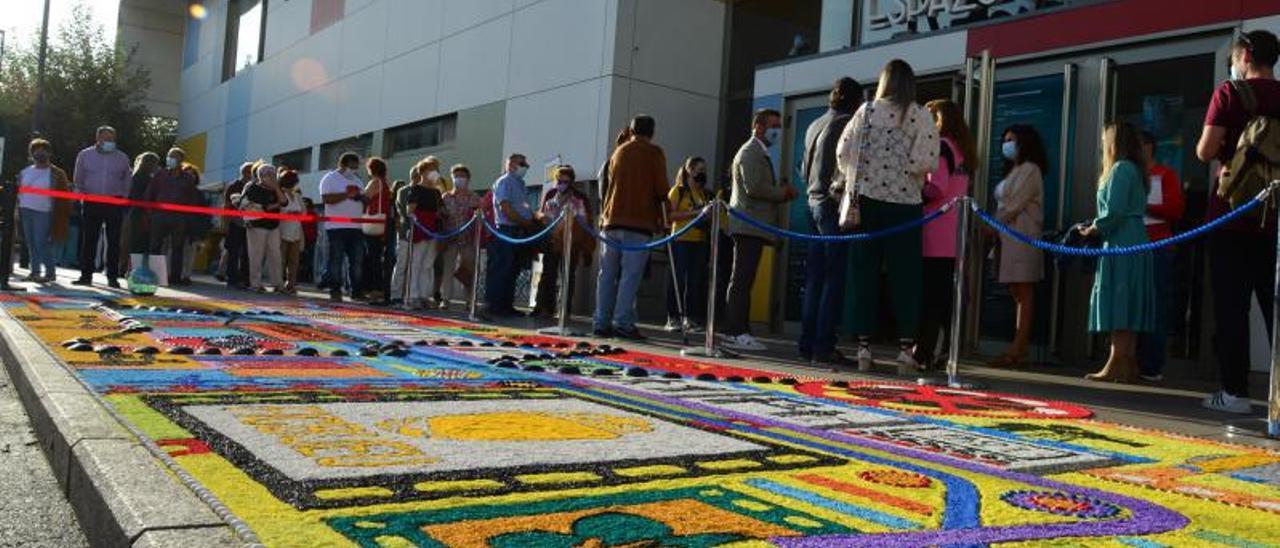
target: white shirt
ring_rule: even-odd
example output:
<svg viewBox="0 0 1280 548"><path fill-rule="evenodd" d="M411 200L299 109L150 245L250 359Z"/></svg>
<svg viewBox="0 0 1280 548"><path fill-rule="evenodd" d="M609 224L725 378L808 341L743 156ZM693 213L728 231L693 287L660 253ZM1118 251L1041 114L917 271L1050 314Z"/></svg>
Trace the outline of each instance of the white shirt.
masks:
<svg viewBox="0 0 1280 548"><path fill-rule="evenodd" d="M320 183L320 192L322 196L330 194L345 194L349 186L354 186L363 191L363 185L355 175L335 170L325 174ZM359 200L347 199L335 204L324 204L324 216L358 218L363 216L363 205ZM326 222L325 230L345 229L361 229L360 223Z"/></svg>
<svg viewBox="0 0 1280 548"><path fill-rule="evenodd" d="M302 240L304 235L300 221L281 221L280 228L281 240L288 242L297 242ZM294 192L286 191L286 195L290 201L282 208L281 212L287 214L298 214L302 213L303 206L300 197Z"/></svg>
<svg viewBox="0 0 1280 548"><path fill-rule="evenodd" d="M41 168L31 165L21 171L19 177L19 183L21 187L36 188L47 190L51 188L52 176L51 167ZM50 212L52 208L52 197L23 193L19 197L19 207L42 212Z"/></svg>

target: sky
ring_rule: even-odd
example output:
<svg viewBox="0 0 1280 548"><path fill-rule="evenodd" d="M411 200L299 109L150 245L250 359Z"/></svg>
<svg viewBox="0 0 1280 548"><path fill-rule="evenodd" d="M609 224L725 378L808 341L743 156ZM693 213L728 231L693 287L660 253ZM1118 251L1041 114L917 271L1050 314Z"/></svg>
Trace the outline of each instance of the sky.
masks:
<svg viewBox="0 0 1280 548"><path fill-rule="evenodd" d="M33 41L37 39L41 24L43 9L43 0L0 0L3 5L4 16L0 20L0 29L5 31L6 48L20 41ZM60 23L69 17L75 3L85 3L92 10L94 19L103 26L106 36L110 39L114 39L120 0L50 0L50 34L54 35Z"/></svg>

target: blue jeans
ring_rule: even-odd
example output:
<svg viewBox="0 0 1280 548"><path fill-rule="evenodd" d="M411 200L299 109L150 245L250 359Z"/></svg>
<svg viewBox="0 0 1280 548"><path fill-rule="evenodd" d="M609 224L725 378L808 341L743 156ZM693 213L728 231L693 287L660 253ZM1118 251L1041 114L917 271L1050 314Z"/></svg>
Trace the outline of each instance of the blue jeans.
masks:
<svg viewBox="0 0 1280 548"><path fill-rule="evenodd" d="M1172 274L1172 265L1174 250L1170 248L1162 248L1153 252L1156 296L1156 316L1153 332L1140 334L1138 341L1137 355L1140 362L1140 374L1152 376L1162 374L1166 361L1171 295L1171 285L1168 281Z"/></svg>
<svg viewBox="0 0 1280 548"><path fill-rule="evenodd" d="M798 343L799 353L803 356L822 356L833 352L836 342L836 327L839 322L843 300L847 263L847 243L809 243L806 265L806 278L802 311L802 333ZM810 205L811 218L815 231L822 235L838 235L838 207L834 200L828 199L816 205Z"/></svg>
<svg viewBox="0 0 1280 548"><path fill-rule="evenodd" d="M516 250L515 246L496 238L488 243L487 254L485 292L489 312L504 313L510 313L514 308L515 281L519 273L516 268ZM501 225L497 228L502 234L512 237L519 237L522 232L518 226L510 225Z"/></svg>
<svg viewBox="0 0 1280 548"><path fill-rule="evenodd" d="M50 239L52 216L51 212L43 212L26 208L20 208L21 224L24 244L28 252L31 276L41 276L41 265L44 265L44 276L52 277L56 275L56 259L52 243Z"/></svg>
<svg viewBox="0 0 1280 548"><path fill-rule="evenodd" d="M649 251L621 251L604 243L601 258L601 267L598 277L596 307L593 322L594 329L605 330L612 328L622 330L634 330L637 317L635 301L648 259ZM651 241L651 237L645 234L629 230L607 229L602 232L609 239L631 245L645 244Z"/></svg>
<svg viewBox="0 0 1280 548"><path fill-rule="evenodd" d="M685 318L698 323L704 322L706 307L706 283L705 274L708 270L707 260L708 244L702 241L676 241L671 244L674 263L673 267L678 288L674 286L670 287L667 293L667 316L669 321L681 319L679 305L683 304ZM678 295L681 301L676 301Z"/></svg>
<svg viewBox="0 0 1280 548"><path fill-rule="evenodd" d="M324 275L322 287L329 289L331 293L343 291L344 258L352 281L360 280L364 242L364 236L361 229L332 229L326 230L327 244L328 266ZM353 295L358 291L358 287L352 286Z"/></svg>

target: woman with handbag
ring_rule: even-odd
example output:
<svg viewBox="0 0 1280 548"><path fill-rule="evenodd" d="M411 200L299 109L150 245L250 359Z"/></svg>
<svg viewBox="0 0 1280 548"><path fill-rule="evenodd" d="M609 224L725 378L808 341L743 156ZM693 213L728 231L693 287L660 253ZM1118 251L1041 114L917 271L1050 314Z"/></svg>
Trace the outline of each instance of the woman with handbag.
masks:
<svg viewBox="0 0 1280 548"><path fill-rule="evenodd" d="M1047 158L1042 139L1035 129L1027 125L1013 125L1004 132L1002 151L1005 161L1005 177L997 186L994 193L997 203L996 218L1023 234L1038 238L1043 230L1043 175L1047 170ZM1016 303L1016 330L1014 340L1006 353L988 364L995 367L1018 367L1026 360L1032 330L1035 287L1044 277L1042 251L1001 233L999 240L998 263L998 281L1007 286Z"/></svg>
<svg viewBox="0 0 1280 548"><path fill-rule="evenodd" d="M363 258L362 279L358 281L360 289L373 301L383 297L384 264L387 241L385 220L391 207L392 196L387 180L387 166L384 160L378 157L370 157L366 162L366 168L369 178L364 191L365 201L363 218L377 222L365 222L360 225L365 238L365 252Z"/></svg>
<svg viewBox="0 0 1280 548"><path fill-rule="evenodd" d="M1152 255L1148 253L1104 257L1100 258L1091 293L1088 326L1090 333L1110 332L1110 356L1102 370L1086 376L1089 380L1131 383L1137 380L1140 371L1136 356L1137 334L1153 332L1156 324L1155 268ZM1144 244L1149 242L1143 220L1150 182L1143 156L1140 134L1131 124L1109 124L1103 134L1103 168L1097 195L1097 219L1081 231L1084 236L1099 235L1103 239L1103 249Z"/></svg>
<svg viewBox="0 0 1280 548"><path fill-rule="evenodd" d="M940 143L938 130L929 111L917 104L914 71L905 61L894 59L882 69L875 101L862 104L844 130L837 148L838 165L846 181L847 189L840 208L840 219L844 228L872 232L916 221L922 217L922 192L927 174L937 167ZM873 360L869 341L879 324L880 278L883 263L886 268L900 351L897 358L899 374L909 374L919 367L912 353L918 328L921 304L922 266L922 238L920 229L916 228L881 238L860 242L852 246L854 280L850 288L854 305L852 331L859 340L858 361L860 370L870 370Z"/></svg>
<svg viewBox="0 0 1280 548"><path fill-rule="evenodd" d="M263 281L264 261L267 272L267 281L278 292L283 289L282 272L283 265L281 253L280 220L246 217L246 231L249 260L249 286L251 290L260 293L265 293L267 289ZM256 212L279 213L288 200L278 183L276 167L272 165L260 162L254 168L252 181L245 186L238 201L240 210Z"/></svg>

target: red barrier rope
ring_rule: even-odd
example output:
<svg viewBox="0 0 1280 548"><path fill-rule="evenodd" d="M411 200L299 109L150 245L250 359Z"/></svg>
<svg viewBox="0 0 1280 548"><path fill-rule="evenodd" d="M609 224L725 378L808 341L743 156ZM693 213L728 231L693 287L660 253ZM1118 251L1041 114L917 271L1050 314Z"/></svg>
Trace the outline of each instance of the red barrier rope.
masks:
<svg viewBox="0 0 1280 548"><path fill-rule="evenodd" d="M341 217L331 217L303 214L292 214L261 212L251 212L229 209L136 200L116 197L87 194L30 187L19 187L20 193L44 196L53 198L156 210L169 212L199 214L226 217L240 217L252 220L277 220L307 222L368 223L384 223L386 219Z"/></svg>

